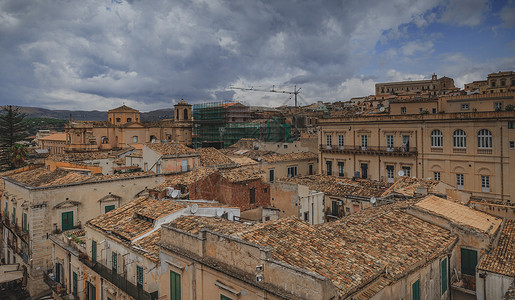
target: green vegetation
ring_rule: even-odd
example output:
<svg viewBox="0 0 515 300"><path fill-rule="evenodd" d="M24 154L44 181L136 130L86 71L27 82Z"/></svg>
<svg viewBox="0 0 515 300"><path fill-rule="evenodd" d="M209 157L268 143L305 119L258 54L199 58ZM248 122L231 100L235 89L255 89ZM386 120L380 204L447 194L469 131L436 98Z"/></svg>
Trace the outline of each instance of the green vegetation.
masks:
<svg viewBox="0 0 515 300"><path fill-rule="evenodd" d="M22 166L25 160L27 153L25 147L17 144L19 142L23 141L27 136L26 132L27 130L27 124L24 122L25 114L19 112L19 108L10 105L3 107L0 113L0 167L11 169Z"/></svg>
<svg viewBox="0 0 515 300"><path fill-rule="evenodd" d="M38 130L42 130L45 129L59 131L64 131L64 127L65 125L68 121L67 120L63 120L51 118L41 118L37 117L39 118L29 118L24 120L24 122L27 126L29 135L34 135L36 134Z"/></svg>

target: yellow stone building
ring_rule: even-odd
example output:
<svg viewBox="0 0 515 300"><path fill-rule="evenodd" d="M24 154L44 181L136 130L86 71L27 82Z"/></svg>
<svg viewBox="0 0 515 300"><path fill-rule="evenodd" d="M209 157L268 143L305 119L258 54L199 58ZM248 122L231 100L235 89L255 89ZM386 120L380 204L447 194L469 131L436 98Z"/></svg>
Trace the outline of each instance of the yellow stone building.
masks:
<svg viewBox="0 0 515 300"><path fill-rule="evenodd" d="M174 106L174 119L169 119L160 121L144 122L140 120L140 112L124 105L108 111L108 121L75 121L71 120L65 127L65 131L67 135L67 144L66 149L68 152L83 151L94 151L125 148L131 144L139 144L165 140L187 145L192 145L192 132L193 122L191 109L191 105L182 100Z"/></svg>
<svg viewBox="0 0 515 300"><path fill-rule="evenodd" d="M407 176L421 178L431 178L445 182L461 190L472 193L473 197L504 202L515 201L515 186L509 181L515 177L515 112L503 110L508 104L515 104L515 93L498 93L496 94L447 97L439 99L438 113L420 113L415 109L421 104L416 102L403 103L408 113L393 113L386 115L361 117L320 119L319 139L320 146L319 167L321 173L346 177L357 177L392 182L401 176ZM501 109L494 109L500 104Z"/></svg>

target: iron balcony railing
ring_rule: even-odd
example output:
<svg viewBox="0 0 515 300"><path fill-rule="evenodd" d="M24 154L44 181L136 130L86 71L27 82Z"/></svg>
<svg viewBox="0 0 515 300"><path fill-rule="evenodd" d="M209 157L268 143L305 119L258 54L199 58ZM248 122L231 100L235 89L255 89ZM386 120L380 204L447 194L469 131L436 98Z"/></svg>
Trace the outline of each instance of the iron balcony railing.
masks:
<svg viewBox="0 0 515 300"><path fill-rule="evenodd" d="M343 152L341 153L350 152L358 152L369 153L380 152L384 154L408 155L417 154L417 147L410 147L406 146L402 147L373 146L356 146L352 145L352 146L347 145L343 146L333 145L330 146L326 145L320 145L320 150L326 152Z"/></svg>
<svg viewBox="0 0 515 300"><path fill-rule="evenodd" d="M98 262L93 262L84 256L80 257L80 259L83 263L102 277L110 282L120 289L128 295L136 299L141 300L153 300L157 299L157 292L149 293L143 290L143 288L135 285L129 281L124 277L118 274L111 269L106 267Z"/></svg>

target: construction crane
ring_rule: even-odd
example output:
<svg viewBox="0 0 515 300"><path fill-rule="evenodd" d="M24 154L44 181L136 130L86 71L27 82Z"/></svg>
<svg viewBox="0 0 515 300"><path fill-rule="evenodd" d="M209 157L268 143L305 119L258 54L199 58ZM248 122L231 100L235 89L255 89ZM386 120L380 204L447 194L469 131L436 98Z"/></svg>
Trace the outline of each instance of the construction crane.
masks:
<svg viewBox="0 0 515 300"><path fill-rule="evenodd" d="M299 92L302 89L300 88L297 89L296 84L293 91L275 90L275 85L273 85L272 89L268 90L264 89L246 88L236 87L230 87L230 89L234 89L250 91L267 92L274 93L278 93L294 95L294 101L295 105L294 110L294 118L295 134L295 138L298 138L299 136L297 110L297 106L298 101L297 99Z"/></svg>

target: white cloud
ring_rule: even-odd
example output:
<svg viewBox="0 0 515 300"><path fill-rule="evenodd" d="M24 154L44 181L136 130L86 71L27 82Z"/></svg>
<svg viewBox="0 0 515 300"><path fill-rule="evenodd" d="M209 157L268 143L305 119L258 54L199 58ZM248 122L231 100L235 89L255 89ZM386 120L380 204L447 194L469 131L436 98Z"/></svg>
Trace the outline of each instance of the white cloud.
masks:
<svg viewBox="0 0 515 300"><path fill-rule="evenodd" d="M406 73L392 69L391 69L386 72L386 77L387 81L397 82L398 81L410 81L426 79L431 75L429 74L420 74Z"/></svg>
<svg viewBox="0 0 515 300"><path fill-rule="evenodd" d="M418 55L431 53L435 50L433 49L434 45L432 41L410 41L401 47L402 54L406 56L409 56Z"/></svg>
<svg viewBox="0 0 515 300"><path fill-rule="evenodd" d="M445 7L440 20L442 22L460 26L476 26L482 23L485 18L486 13L490 10L488 0L450 0Z"/></svg>
<svg viewBox="0 0 515 300"><path fill-rule="evenodd" d="M508 1L507 5L502 8L500 12L500 16L503 21L503 25L510 28L515 26L515 1L511 0L509 1Z"/></svg>

